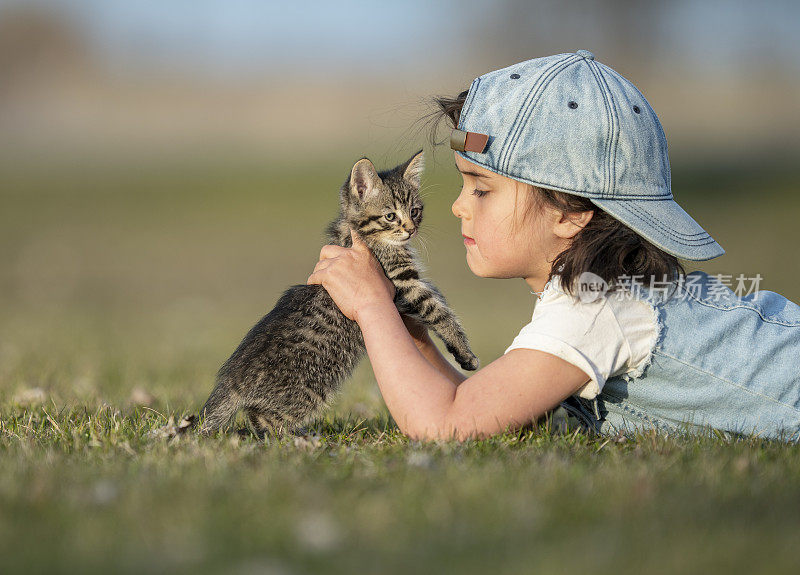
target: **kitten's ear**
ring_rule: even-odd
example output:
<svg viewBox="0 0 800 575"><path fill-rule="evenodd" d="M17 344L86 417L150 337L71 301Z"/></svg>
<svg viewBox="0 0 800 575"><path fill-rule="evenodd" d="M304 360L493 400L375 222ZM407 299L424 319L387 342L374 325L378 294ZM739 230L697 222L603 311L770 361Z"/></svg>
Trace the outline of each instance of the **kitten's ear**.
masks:
<svg viewBox="0 0 800 575"><path fill-rule="evenodd" d="M352 168L350 180L350 189L351 193L362 201L370 197L375 194L381 181L374 166L370 160L366 158L362 158Z"/></svg>
<svg viewBox="0 0 800 575"><path fill-rule="evenodd" d="M409 183L416 188L419 188L421 181L421 177L424 170L424 157L423 150L420 150L408 161L403 173L403 178Z"/></svg>

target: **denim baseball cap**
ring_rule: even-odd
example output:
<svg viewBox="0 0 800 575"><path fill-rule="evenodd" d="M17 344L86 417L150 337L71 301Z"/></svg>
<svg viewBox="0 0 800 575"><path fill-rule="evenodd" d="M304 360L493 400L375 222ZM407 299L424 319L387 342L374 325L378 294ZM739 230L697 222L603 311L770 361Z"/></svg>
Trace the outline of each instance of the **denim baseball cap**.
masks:
<svg viewBox="0 0 800 575"><path fill-rule="evenodd" d="M465 159L496 173L530 184L585 197L667 253L688 260L708 260L724 254L724 250L673 198L666 138L657 116L643 95L633 84L611 68L597 61L591 51L581 51L528 60L478 77L471 84L456 128L451 136L451 147Z"/></svg>

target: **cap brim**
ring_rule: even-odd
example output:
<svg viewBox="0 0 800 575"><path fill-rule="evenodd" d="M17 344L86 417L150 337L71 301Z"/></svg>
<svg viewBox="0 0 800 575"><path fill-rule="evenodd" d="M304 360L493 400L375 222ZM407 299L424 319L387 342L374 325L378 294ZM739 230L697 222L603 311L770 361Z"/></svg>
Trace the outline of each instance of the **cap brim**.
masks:
<svg viewBox="0 0 800 575"><path fill-rule="evenodd" d="M625 224L656 246L670 254L683 259L697 261L709 260L724 254L725 250L673 199L638 201L590 198L592 202Z"/></svg>

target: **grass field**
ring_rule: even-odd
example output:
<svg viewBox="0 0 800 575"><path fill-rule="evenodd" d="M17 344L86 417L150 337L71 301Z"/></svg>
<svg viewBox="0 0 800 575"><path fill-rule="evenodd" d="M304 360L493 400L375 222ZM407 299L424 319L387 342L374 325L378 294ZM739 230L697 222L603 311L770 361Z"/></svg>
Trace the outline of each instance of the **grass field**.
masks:
<svg viewBox="0 0 800 575"><path fill-rule="evenodd" d="M285 286L304 282L317 259L323 226L336 214L337 191L355 157L309 169L214 162L95 168L83 166L4 166L0 200L0 444L0 572L77 572L390 573L409 572L519 573L575 570L605 573L796 573L800 567L800 447L753 439L667 439L647 434L617 439L556 432L545 425L480 442L419 444L400 437L380 398L369 365L365 361L310 436L261 442L239 435L202 440L178 427L182 416L195 413L210 390L214 374L252 324L271 307ZM762 286L800 302L796 223L800 199L795 171L766 179L761 173L698 171L674 174L673 186L677 199L728 251L721 259L695 266L711 273L763 275ZM448 158L428 170L423 254L430 273L461 317L482 364L500 355L531 315L533 300L523 282L474 279L465 265L458 227L448 208L457 193L458 178Z"/></svg>

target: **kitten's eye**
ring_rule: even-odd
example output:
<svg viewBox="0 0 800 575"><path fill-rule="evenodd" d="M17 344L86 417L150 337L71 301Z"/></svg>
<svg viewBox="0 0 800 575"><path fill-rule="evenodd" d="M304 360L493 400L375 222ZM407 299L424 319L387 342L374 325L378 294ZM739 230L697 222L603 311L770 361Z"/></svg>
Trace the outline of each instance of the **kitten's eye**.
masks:
<svg viewBox="0 0 800 575"><path fill-rule="evenodd" d="M410 214L412 218L412 219L416 219L419 215L420 213L420 209L416 207L415 207L411 209Z"/></svg>
<svg viewBox="0 0 800 575"><path fill-rule="evenodd" d="M385 214L384 218L388 221L394 221L396 217L395 213L391 212L386 214Z"/></svg>

